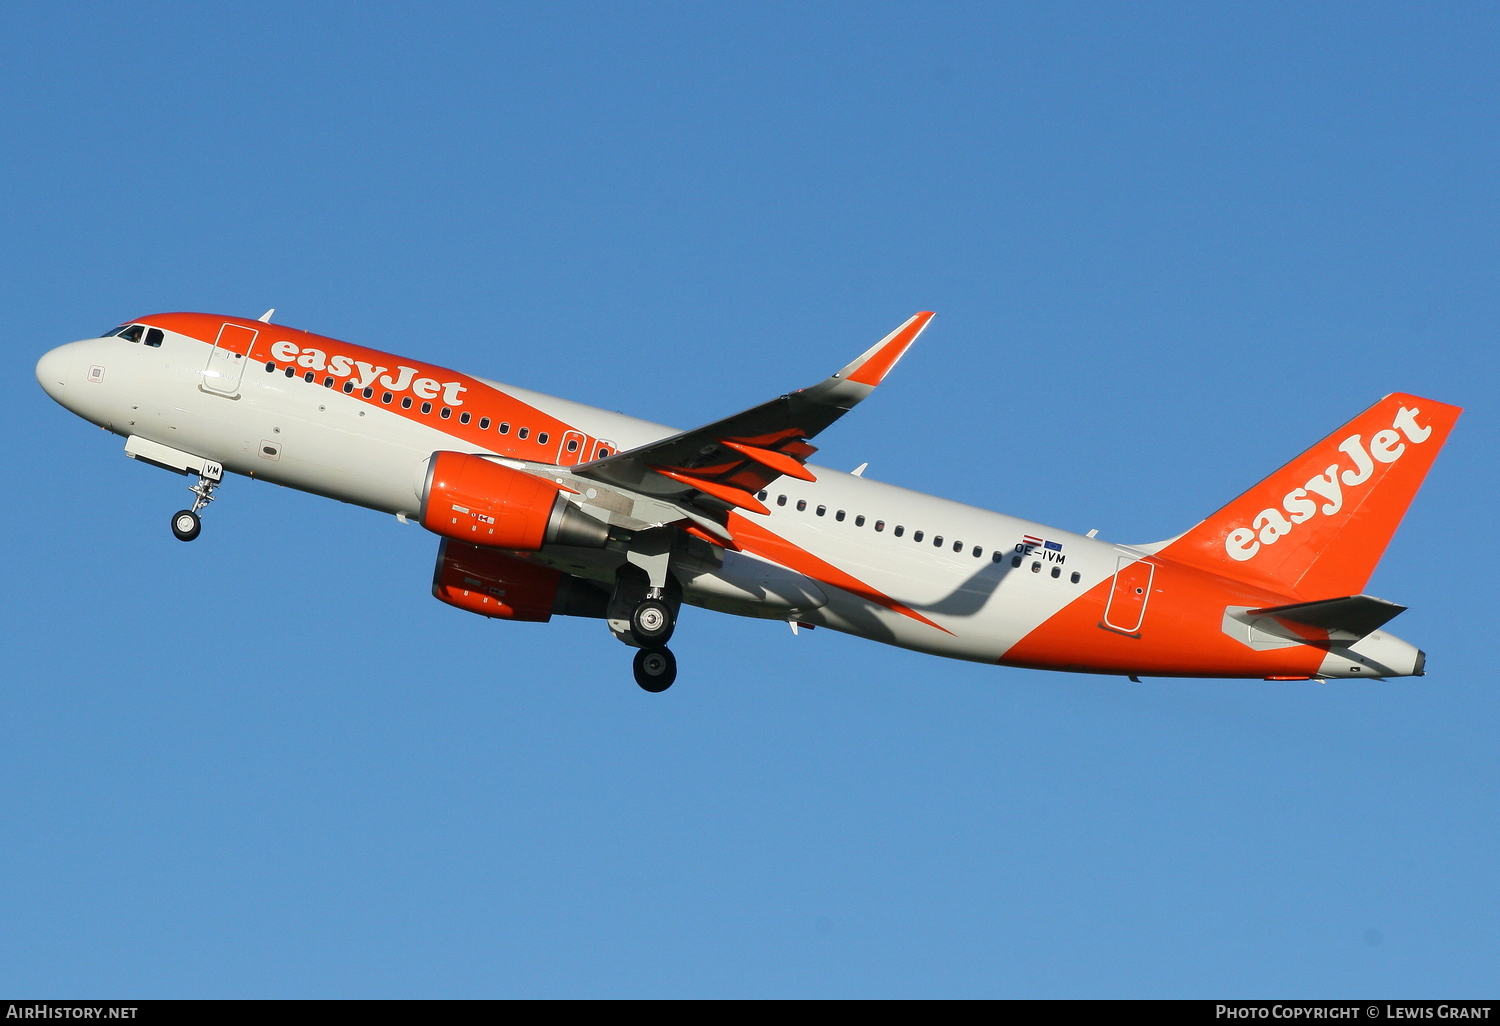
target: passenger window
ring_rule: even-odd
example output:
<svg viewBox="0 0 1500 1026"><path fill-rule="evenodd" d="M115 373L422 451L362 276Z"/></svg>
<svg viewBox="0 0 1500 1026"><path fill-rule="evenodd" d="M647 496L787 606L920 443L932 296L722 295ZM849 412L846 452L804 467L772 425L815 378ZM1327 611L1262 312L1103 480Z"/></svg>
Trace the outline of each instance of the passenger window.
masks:
<svg viewBox="0 0 1500 1026"><path fill-rule="evenodd" d="M920 530L913 532L913 538L914 542L918 543L923 542L924 532Z"/></svg>
<svg viewBox="0 0 1500 1026"><path fill-rule="evenodd" d="M420 408L420 412L425 415L430 413L432 409L432 402L424 402Z"/></svg>
<svg viewBox="0 0 1500 1026"><path fill-rule="evenodd" d="M786 506L787 497L783 494L779 494L775 503L779 506Z"/></svg>
<svg viewBox="0 0 1500 1026"><path fill-rule="evenodd" d="M979 558L982 556L983 552L982 548L978 546L975 546L972 552L973 558Z"/></svg>
<svg viewBox="0 0 1500 1026"><path fill-rule="evenodd" d="M413 404L413 399L409 396L402 397L401 406L404 409L410 409Z"/></svg>
<svg viewBox="0 0 1500 1026"><path fill-rule="evenodd" d="M276 369L276 365L273 361L269 361L265 364L265 368L267 372L271 372L273 373Z"/></svg>
<svg viewBox="0 0 1500 1026"><path fill-rule="evenodd" d="M963 547L963 543L960 541L955 541L953 544L953 551L957 553L962 551Z"/></svg>
<svg viewBox="0 0 1500 1026"><path fill-rule="evenodd" d="M1059 567L1054 566L1051 571L1051 576L1055 579L1059 578L1061 574L1061 571Z"/></svg>
<svg viewBox="0 0 1500 1026"><path fill-rule="evenodd" d="M807 507L807 503L806 500L798 500L796 506L797 511L805 511Z"/></svg>
<svg viewBox="0 0 1500 1026"><path fill-rule="evenodd" d="M471 420L471 414L467 411L460 414L460 420L461 424L468 424Z"/></svg>
<svg viewBox="0 0 1500 1026"><path fill-rule="evenodd" d="M160 347L164 338L164 332L158 328L149 328L146 333L144 341L145 345L151 347Z"/></svg>
<svg viewBox="0 0 1500 1026"><path fill-rule="evenodd" d="M498 432L503 435L509 433L511 426L508 422L502 422L498 428Z"/></svg>
<svg viewBox="0 0 1500 1026"><path fill-rule="evenodd" d="M390 404L394 398L391 392L383 392L381 400L383 404Z"/></svg>
<svg viewBox="0 0 1500 1026"><path fill-rule="evenodd" d="M941 547L943 543L943 536L934 536L933 543L934 547Z"/></svg>
<svg viewBox="0 0 1500 1026"><path fill-rule="evenodd" d="M443 419L447 419L451 417L451 409L447 407L442 407L440 411L440 417Z"/></svg>
<svg viewBox="0 0 1500 1026"><path fill-rule="evenodd" d="M855 527L862 527L865 522L865 517L862 515L860 515L855 518Z"/></svg>
<svg viewBox="0 0 1500 1026"><path fill-rule="evenodd" d="M548 432L540 432L537 439L539 445L547 445L549 438Z"/></svg>
<svg viewBox="0 0 1500 1026"><path fill-rule="evenodd" d="M598 451L597 458L602 459L611 455L611 450L602 446Z"/></svg>
<svg viewBox="0 0 1500 1026"><path fill-rule="evenodd" d="M373 395L373 388L367 387L362 390L362 394L363 398L370 399Z"/></svg>
<svg viewBox="0 0 1500 1026"><path fill-rule="evenodd" d="M1033 561L1031 568L1032 573L1039 573L1041 568L1041 563L1038 561Z"/></svg>
<svg viewBox="0 0 1500 1026"><path fill-rule="evenodd" d="M757 497L760 501L764 502L767 498L769 494L764 490L762 490L757 493Z"/></svg>
<svg viewBox="0 0 1500 1026"><path fill-rule="evenodd" d="M353 392L354 388L354 383L351 379L344 382L342 389L343 393L349 394Z"/></svg>
<svg viewBox="0 0 1500 1026"><path fill-rule="evenodd" d="M529 427L522 427L517 431L518 438L524 440L529 436Z"/></svg>
<svg viewBox="0 0 1500 1026"><path fill-rule="evenodd" d="M291 378L295 376L296 372L294 366L288 366L285 370L285 375L287 378Z"/></svg>
<svg viewBox="0 0 1500 1026"><path fill-rule="evenodd" d="M571 453L577 451L579 447L579 442L575 439L570 439L567 444L567 451Z"/></svg>
<svg viewBox="0 0 1500 1026"><path fill-rule="evenodd" d="M899 537L903 536L904 532L904 526L898 524L893 531L894 536Z"/></svg>
<svg viewBox="0 0 1500 1026"><path fill-rule="evenodd" d="M1080 579L1080 573L1075 571L1070 575L1070 579L1071 583L1075 584L1079 583Z"/></svg>
<svg viewBox="0 0 1500 1026"><path fill-rule="evenodd" d="M879 532L883 532L885 525L885 521L876 521L874 525L874 529L877 533Z"/></svg>
<svg viewBox="0 0 1500 1026"><path fill-rule="evenodd" d="M304 375L304 381L310 383L314 381L315 377L315 372L308 370Z"/></svg>
<svg viewBox="0 0 1500 1026"><path fill-rule="evenodd" d="M490 418L486 417L481 417L479 424L480 430L487 430L490 426Z"/></svg>
<svg viewBox="0 0 1500 1026"><path fill-rule="evenodd" d="M323 381L323 386L326 388L332 388L334 383L334 379L330 376L326 376Z"/></svg>
<svg viewBox="0 0 1500 1026"><path fill-rule="evenodd" d="M1018 555L1012 557L1011 564L1013 568L1020 568L1022 561L1022 557Z"/></svg>
<svg viewBox="0 0 1500 1026"><path fill-rule="evenodd" d="M839 510L836 514L836 520L840 522L844 521L846 515L844 510Z"/></svg>

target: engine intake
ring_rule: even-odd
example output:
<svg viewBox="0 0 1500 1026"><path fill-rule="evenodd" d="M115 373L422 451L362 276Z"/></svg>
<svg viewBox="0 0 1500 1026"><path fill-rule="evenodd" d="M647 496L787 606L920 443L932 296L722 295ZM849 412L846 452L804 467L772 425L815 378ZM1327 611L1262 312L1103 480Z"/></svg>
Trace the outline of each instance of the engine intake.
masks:
<svg viewBox="0 0 1500 1026"><path fill-rule="evenodd" d="M423 487L420 520L424 527L442 536L490 547L533 552L548 544L601 548L608 542L608 526L571 506L560 486L544 478L518 471L480 456L442 450L432 454Z"/></svg>

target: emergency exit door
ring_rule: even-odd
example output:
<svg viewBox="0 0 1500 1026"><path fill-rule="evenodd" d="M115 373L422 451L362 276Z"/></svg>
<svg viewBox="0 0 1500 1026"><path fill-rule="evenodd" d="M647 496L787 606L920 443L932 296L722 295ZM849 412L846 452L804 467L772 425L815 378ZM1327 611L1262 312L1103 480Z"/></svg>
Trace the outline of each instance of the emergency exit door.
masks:
<svg viewBox="0 0 1500 1026"><path fill-rule="evenodd" d="M558 460L559 465L572 466L582 461L586 444L586 437L582 432L570 430L564 434L560 444L560 450Z"/></svg>
<svg viewBox="0 0 1500 1026"><path fill-rule="evenodd" d="M1132 556L1120 556L1118 560L1114 583L1105 612L1103 626L1125 634L1138 635L1143 622L1154 574L1154 566L1150 563Z"/></svg>
<svg viewBox="0 0 1500 1026"><path fill-rule="evenodd" d="M258 334L257 330L230 323L223 323L203 374L203 382L205 389L232 397L238 393L245 366L248 362L251 348Z"/></svg>

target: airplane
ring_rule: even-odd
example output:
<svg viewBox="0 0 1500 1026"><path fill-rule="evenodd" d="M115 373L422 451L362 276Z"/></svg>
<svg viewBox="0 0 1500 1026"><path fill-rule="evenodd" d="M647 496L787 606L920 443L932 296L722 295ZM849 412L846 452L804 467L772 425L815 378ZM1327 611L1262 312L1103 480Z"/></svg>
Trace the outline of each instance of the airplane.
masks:
<svg viewBox="0 0 1500 1026"><path fill-rule="evenodd" d="M810 463L812 439L873 393L930 322L934 314L920 311L826 380L687 432L270 322L274 309L257 319L183 312L148 315L43 354L35 370L45 392L72 413L123 437L128 457L189 477L192 505L171 515L171 530L183 542L199 537L202 513L230 472L363 506L420 525L440 537L431 593L450 606L495 620L547 622L555 615L602 619L615 637L634 650L634 679L646 692L664 692L678 676L670 640L682 605L842 632L933 655L1017 667L1113 675L1298 681L1423 676L1427 655L1382 628L1405 607L1362 591L1462 409L1404 393L1388 395L1212 515L1175 537L1149 544L1121 544L950 501Z"/></svg>

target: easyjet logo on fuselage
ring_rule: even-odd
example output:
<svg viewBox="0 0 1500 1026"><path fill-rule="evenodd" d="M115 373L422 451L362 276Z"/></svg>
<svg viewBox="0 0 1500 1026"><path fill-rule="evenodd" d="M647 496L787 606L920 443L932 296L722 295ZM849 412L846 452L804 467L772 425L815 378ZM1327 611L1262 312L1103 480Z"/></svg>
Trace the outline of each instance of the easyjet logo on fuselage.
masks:
<svg viewBox="0 0 1500 1026"><path fill-rule="evenodd" d="M363 389L372 387L378 382L385 389L397 394L409 390L419 399L434 400L441 394L445 405L456 408L464 403L458 396L468 390L460 381L441 382L434 378L417 376L422 372L417 368L398 365L394 377L386 373L390 369L341 355L328 356L323 350L310 347L305 348L289 341L277 341L270 346L271 356L280 363L290 364L337 378L353 379L353 388Z"/></svg>
<svg viewBox="0 0 1500 1026"><path fill-rule="evenodd" d="M1367 483L1375 472L1376 464L1393 464L1408 450L1403 438L1413 444L1420 444L1430 437L1433 428L1420 426L1415 422L1419 410L1402 406L1394 417L1392 428L1376 431L1366 447L1360 434L1351 435L1337 446L1353 464L1353 469L1342 469L1339 462L1332 463L1323 473L1308 480L1303 487L1292 489L1282 500L1281 509L1267 508L1256 515L1250 527L1237 527L1225 537L1225 552L1236 561L1249 561L1266 545L1273 544L1319 514L1330 516L1338 514L1345 506L1345 488L1357 488Z"/></svg>

